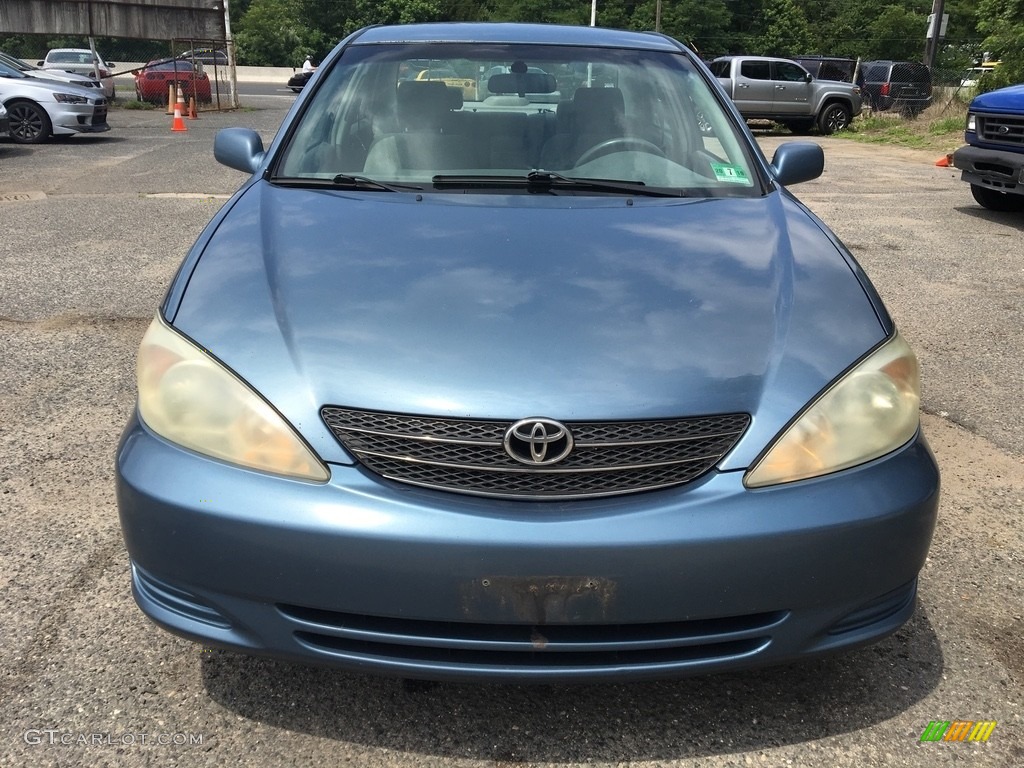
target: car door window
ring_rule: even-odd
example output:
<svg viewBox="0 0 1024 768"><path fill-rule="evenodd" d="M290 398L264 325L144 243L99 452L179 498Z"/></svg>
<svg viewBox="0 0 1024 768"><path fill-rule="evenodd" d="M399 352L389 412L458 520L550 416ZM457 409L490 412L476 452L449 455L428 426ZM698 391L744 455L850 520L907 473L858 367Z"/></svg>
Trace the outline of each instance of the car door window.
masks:
<svg viewBox="0 0 1024 768"><path fill-rule="evenodd" d="M770 63L757 61L742 61L740 71L742 76L749 79L762 80L771 80Z"/></svg>
<svg viewBox="0 0 1024 768"><path fill-rule="evenodd" d="M797 65L789 62L775 62L773 65L775 70L773 80L789 82L804 82L806 78L806 71Z"/></svg>

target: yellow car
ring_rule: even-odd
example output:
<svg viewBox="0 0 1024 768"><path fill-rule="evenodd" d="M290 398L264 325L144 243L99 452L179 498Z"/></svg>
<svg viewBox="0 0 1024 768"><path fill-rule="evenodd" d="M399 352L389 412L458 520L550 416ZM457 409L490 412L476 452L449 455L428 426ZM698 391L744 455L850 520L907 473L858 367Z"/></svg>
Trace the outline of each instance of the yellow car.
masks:
<svg viewBox="0 0 1024 768"><path fill-rule="evenodd" d="M477 82L472 78L460 77L451 67L438 67L422 70L416 75L415 80L422 81L438 81L443 82L448 86L462 91L464 101L478 101Z"/></svg>

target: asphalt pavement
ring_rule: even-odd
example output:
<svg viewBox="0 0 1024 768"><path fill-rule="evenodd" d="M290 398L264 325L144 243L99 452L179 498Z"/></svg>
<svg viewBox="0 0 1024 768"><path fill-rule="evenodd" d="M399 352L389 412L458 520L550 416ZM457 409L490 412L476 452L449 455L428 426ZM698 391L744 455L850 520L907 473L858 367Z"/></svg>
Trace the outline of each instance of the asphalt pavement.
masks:
<svg viewBox="0 0 1024 768"><path fill-rule="evenodd" d="M939 524L920 586L918 611L907 626L879 644L845 655L792 666L656 683L599 686L421 685L235 655L178 639L149 623L132 602L114 495L113 455L120 432L134 404L134 352L177 266L205 224L245 177L213 162L212 141L217 128L235 125L254 127L269 143L294 97L283 94L244 98L241 111L203 113L176 134L163 110L111 110L111 132L25 148L0 137L0 654L0 766L340 765L375 766L651 765L694 766L1024 766L1024 435L1024 263L1020 257L1024 217L979 209L954 169L937 168L931 154L824 138L826 174L792 190L851 247L922 361L924 428L944 474ZM920 741L930 721L995 721L986 743ZM758 138L768 155L783 138L764 134Z"/></svg>

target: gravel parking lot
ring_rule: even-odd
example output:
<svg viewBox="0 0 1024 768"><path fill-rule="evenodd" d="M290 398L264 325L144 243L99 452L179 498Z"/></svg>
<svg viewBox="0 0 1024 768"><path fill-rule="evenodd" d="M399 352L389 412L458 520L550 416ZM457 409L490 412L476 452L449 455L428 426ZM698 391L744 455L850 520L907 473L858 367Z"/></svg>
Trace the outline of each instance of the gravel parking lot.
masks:
<svg viewBox="0 0 1024 768"><path fill-rule="evenodd" d="M1023 217L981 210L954 169L938 168L933 155L826 138L826 174L793 190L850 246L878 288L922 364L924 427L944 474L940 519L913 620L892 638L851 654L796 666L648 684L581 687L418 685L239 656L180 640L149 624L132 602L114 498L113 456L119 434L134 403L134 351L174 271L199 231L244 178L212 160L212 136L221 126L250 125L270 140L293 98L284 95L250 99L247 109L188 121L188 133L171 133L171 118L157 111L111 110L109 133L25 148L0 137L0 559L0 723L0 766L208 765L509 766L515 765L850 766L1024 766L1024 286ZM996 721L987 743L920 742L929 721ZM759 136L768 155L784 137Z"/></svg>

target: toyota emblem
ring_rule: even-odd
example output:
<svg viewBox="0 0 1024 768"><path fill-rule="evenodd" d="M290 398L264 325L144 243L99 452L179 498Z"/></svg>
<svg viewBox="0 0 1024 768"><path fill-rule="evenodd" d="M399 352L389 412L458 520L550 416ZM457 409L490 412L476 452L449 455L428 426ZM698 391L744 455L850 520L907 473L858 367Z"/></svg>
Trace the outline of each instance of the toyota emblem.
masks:
<svg viewBox="0 0 1024 768"><path fill-rule="evenodd" d="M542 466L554 464L566 458L573 449L573 438L567 427L559 422L544 418L528 418L515 422L506 430L504 438L504 447L507 454L518 462L531 466Z"/></svg>

